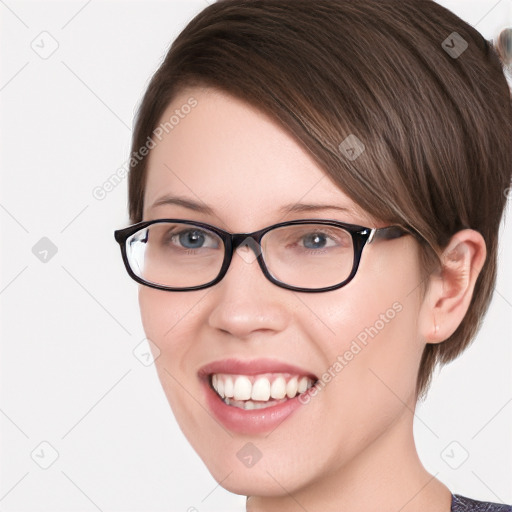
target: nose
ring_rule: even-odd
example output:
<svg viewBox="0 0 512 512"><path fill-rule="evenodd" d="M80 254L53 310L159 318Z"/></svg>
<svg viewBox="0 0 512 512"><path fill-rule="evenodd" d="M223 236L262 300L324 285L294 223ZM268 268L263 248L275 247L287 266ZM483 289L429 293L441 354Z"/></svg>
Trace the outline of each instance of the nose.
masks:
<svg viewBox="0 0 512 512"><path fill-rule="evenodd" d="M253 333L260 332L274 333L285 330L290 321L291 309L290 305L292 292L274 285L264 275L256 259L259 249L248 241L247 245L243 243L234 251L230 266L224 278L212 288L211 292L214 305L209 316L209 325L218 330L228 333L237 338L249 338Z"/></svg>

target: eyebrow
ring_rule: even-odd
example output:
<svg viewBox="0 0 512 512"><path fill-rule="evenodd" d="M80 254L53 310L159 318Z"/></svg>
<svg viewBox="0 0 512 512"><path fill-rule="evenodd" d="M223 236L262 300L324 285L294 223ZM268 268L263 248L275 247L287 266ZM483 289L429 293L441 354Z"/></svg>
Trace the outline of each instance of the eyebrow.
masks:
<svg viewBox="0 0 512 512"><path fill-rule="evenodd" d="M195 201L182 197L167 195L155 201L149 209L164 205L175 205L184 207L197 212L209 215L216 215L214 209L204 203ZM290 203L292 204L285 205L278 209L278 212L282 214L327 210L337 210L345 213L356 214L356 212L352 209L335 205L319 204Z"/></svg>

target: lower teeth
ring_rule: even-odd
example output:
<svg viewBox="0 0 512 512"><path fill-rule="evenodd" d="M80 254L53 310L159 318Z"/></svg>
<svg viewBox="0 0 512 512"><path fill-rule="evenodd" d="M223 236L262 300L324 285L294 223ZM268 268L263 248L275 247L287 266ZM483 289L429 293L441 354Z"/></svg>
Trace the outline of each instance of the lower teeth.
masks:
<svg viewBox="0 0 512 512"><path fill-rule="evenodd" d="M272 407L288 400L288 398L279 399L274 399L270 401L265 402L259 401L245 400L236 400L226 397L222 399L227 405L236 407L247 410L260 409L265 408Z"/></svg>

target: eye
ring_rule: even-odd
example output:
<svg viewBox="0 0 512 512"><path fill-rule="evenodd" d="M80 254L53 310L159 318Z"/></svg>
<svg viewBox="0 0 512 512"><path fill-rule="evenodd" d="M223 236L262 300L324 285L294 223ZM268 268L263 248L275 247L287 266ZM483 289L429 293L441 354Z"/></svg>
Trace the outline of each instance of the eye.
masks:
<svg viewBox="0 0 512 512"><path fill-rule="evenodd" d="M325 248L328 241L336 242L330 239L326 233L317 232L313 232L303 236L302 238L303 242L305 248L312 249L318 249Z"/></svg>
<svg viewBox="0 0 512 512"><path fill-rule="evenodd" d="M284 245L289 248L296 248L315 252L330 249L343 249L352 247L352 239L350 234L343 229L334 227L330 228L316 226L312 228L296 228L288 230L282 232Z"/></svg>
<svg viewBox="0 0 512 512"><path fill-rule="evenodd" d="M174 245L177 241L179 245L186 249L214 248L218 248L218 240L215 236L211 235L205 231L197 228L191 229L184 229L178 233L170 233L168 238Z"/></svg>

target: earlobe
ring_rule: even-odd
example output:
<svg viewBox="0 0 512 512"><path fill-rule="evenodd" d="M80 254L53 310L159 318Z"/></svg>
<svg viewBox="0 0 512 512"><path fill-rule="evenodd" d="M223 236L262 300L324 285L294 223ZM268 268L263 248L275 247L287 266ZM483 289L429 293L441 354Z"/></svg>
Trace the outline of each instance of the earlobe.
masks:
<svg viewBox="0 0 512 512"><path fill-rule="evenodd" d="M472 298L476 281L484 264L486 256L486 244L481 234L474 230L466 229L455 233L441 256L441 267L439 271L431 276L429 285L422 308L421 315L422 334L427 343L439 343L450 337L459 326L467 312Z"/></svg>

